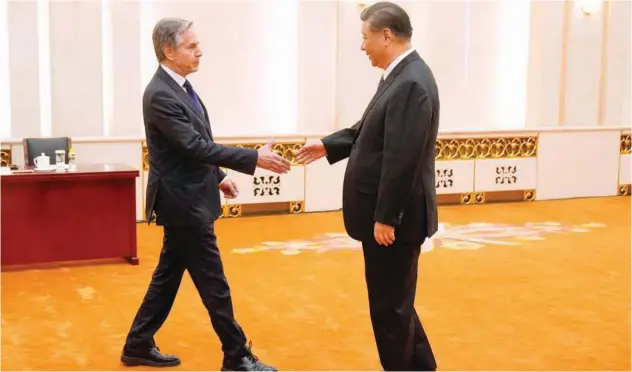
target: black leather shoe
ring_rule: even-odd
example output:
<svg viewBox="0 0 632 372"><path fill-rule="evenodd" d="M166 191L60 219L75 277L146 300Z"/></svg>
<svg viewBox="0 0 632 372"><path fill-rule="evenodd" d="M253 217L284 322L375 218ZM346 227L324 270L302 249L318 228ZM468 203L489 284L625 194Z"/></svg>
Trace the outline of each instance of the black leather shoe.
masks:
<svg viewBox="0 0 632 372"><path fill-rule="evenodd" d="M143 353L122 351L121 362L126 366L142 366L142 365L154 367L168 367L177 366L181 364L180 360L176 355L162 354L157 347L153 347L153 348Z"/></svg>
<svg viewBox="0 0 632 372"><path fill-rule="evenodd" d="M235 361L224 361L221 371L278 371L276 368L265 364L261 362L253 355L247 355Z"/></svg>
<svg viewBox="0 0 632 372"><path fill-rule="evenodd" d="M267 365L259 361L257 357L251 352L252 344L250 342L247 348L248 354L240 358L234 359L230 359L224 358L224 359L221 371L278 371L275 367Z"/></svg>

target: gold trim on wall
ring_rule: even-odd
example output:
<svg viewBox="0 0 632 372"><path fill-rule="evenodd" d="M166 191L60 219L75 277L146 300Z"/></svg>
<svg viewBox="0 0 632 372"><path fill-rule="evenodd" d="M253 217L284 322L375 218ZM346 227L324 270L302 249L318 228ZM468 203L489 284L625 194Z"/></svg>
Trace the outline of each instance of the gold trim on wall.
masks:
<svg viewBox="0 0 632 372"><path fill-rule="evenodd" d="M623 134L621 135L620 144L620 153L623 154L630 154L631 152L632 145L631 134Z"/></svg>
<svg viewBox="0 0 632 372"><path fill-rule="evenodd" d="M437 139L435 146L435 160L462 160L485 159L510 158L518 158L537 157L538 138L534 136L532 137L511 137L489 138L451 139Z"/></svg>
<svg viewBox="0 0 632 372"><path fill-rule="evenodd" d="M142 148L142 170L144 171L148 171L149 169L149 157L148 148L146 143L143 143Z"/></svg>
<svg viewBox="0 0 632 372"><path fill-rule="evenodd" d="M12 163L12 148L6 148L4 149L0 149L0 166L5 167L9 167Z"/></svg>
<svg viewBox="0 0 632 372"><path fill-rule="evenodd" d="M291 201L289 205L289 209L290 213L295 214L301 213L304 212L305 208L305 202L303 201Z"/></svg>
<svg viewBox="0 0 632 372"><path fill-rule="evenodd" d="M485 203L485 193L483 192L474 192L470 193L465 193L461 194L461 204L481 204Z"/></svg>
<svg viewBox="0 0 632 372"><path fill-rule="evenodd" d="M623 184L618 186L618 190L617 195L620 196L630 196L631 186L630 184Z"/></svg>
<svg viewBox="0 0 632 372"><path fill-rule="evenodd" d="M242 208L240 204L228 204L223 206L223 212L222 217L228 218L232 218L241 216L242 210Z"/></svg>
<svg viewBox="0 0 632 372"><path fill-rule="evenodd" d="M281 214L297 214L305 212L305 200L300 200L298 201L281 202L259 203L233 204L227 204L222 206L222 213L221 218L227 218L259 216L263 216Z"/></svg>
<svg viewBox="0 0 632 372"><path fill-rule="evenodd" d="M437 139L435 146L435 160L459 160L536 157L538 146L538 136L522 137L517 137L473 138ZM288 142L284 143L274 143L272 150L289 161L296 166L296 155L298 151L304 144L303 142ZM144 142L142 149L142 160L143 170L146 171L149 169L148 147ZM230 146L253 149L257 150L266 143L252 143L250 144L230 144Z"/></svg>
<svg viewBox="0 0 632 372"><path fill-rule="evenodd" d="M286 159L292 163L292 165L297 165L296 158L297 153L300 148L304 146L304 142L296 143L298 142L282 142L276 143L272 146L272 151L276 153ZM253 144L242 144L230 145L232 146L244 148L248 148L257 150L267 144L263 143L255 143Z"/></svg>
<svg viewBox="0 0 632 372"><path fill-rule="evenodd" d="M437 205L454 205L458 204L465 205L470 205L494 203L513 202L531 202L535 201L536 195L536 190L530 189L525 190L490 191L480 192L471 192L459 194L437 194Z"/></svg>

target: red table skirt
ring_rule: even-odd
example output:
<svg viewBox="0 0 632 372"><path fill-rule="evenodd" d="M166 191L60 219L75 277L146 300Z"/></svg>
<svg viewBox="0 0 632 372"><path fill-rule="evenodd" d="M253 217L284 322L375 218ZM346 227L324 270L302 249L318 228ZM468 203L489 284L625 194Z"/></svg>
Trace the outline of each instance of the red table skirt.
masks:
<svg viewBox="0 0 632 372"><path fill-rule="evenodd" d="M79 167L77 172L14 174L0 177L1 197L0 201L1 217L0 243L2 266L69 261L102 259L119 257L126 258L133 264L138 264L136 240L136 192L135 179L139 172L131 167L111 165L92 165Z"/></svg>

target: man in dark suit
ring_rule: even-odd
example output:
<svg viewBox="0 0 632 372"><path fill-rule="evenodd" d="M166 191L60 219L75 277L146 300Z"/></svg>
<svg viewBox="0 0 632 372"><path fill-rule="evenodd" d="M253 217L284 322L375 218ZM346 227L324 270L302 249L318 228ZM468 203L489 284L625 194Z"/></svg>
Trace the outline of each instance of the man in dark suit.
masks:
<svg viewBox="0 0 632 372"><path fill-rule="evenodd" d="M180 19L162 19L156 25L153 32L154 49L160 65L145 91L143 98L143 111L150 166L147 188L146 215L150 223L155 210L157 225L164 226L164 241L159 261L146 294L129 331L121 358L125 365L173 366L181 364L178 357L161 353L154 341L154 335L166 320L175 299L184 271L188 271L209 314L212 325L220 339L224 356L222 370L245 370L272 371L276 369L262 363L252 354L250 345L246 345L246 336L234 317L229 285L225 276L214 230L214 222L221 214L220 189L229 199L238 195L237 185L218 167L224 167L252 175L258 167L285 174L290 168L290 162L272 152L269 144L258 150L223 146L214 142L206 109L185 76L197 71L202 52L191 22Z"/></svg>
<svg viewBox="0 0 632 372"><path fill-rule="evenodd" d="M313 144L305 145L297 155L297 161L307 164L325 155L330 164L348 158L343 187L343 214L345 227L350 237L362 242L372 325L382 366L386 370L436 370L436 362L428 340L414 307L419 253L422 243L437 231L437 215L434 154L439 122L439 101L438 90L431 70L411 46L412 27L408 16L402 8L390 2L379 2L365 9L361 15L363 40L362 47L374 66L385 70L376 92L359 122L352 126L334 133Z"/></svg>

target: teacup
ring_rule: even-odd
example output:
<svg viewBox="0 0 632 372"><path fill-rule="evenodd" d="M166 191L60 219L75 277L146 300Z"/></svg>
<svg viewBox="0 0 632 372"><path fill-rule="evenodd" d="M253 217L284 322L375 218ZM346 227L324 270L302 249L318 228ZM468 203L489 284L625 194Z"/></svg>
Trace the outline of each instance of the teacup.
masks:
<svg viewBox="0 0 632 372"><path fill-rule="evenodd" d="M50 158L43 153L42 152L41 156L34 158L34 163L37 169L49 169L50 167Z"/></svg>

